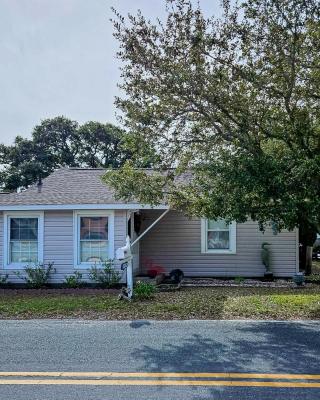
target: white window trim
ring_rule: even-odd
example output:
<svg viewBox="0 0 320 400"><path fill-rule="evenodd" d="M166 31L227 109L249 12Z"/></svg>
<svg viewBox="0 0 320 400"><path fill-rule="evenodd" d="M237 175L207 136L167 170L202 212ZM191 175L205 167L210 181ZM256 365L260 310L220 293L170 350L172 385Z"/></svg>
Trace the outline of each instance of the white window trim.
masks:
<svg viewBox="0 0 320 400"><path fill-rule="evenodd" d="M3 214L4 220L4 244L3 265L4 269L22 269L26 267L29 263L9 263L10 257L9 255L10 235L9 229L10 225L9 220L12 218L38 218L38 263L43 263L43 257L44 235L44 211L32 212L26 212L12 211Z"/></svg>
<svg viewBox="0 0 320 400"><path fill-rule="evenodd" d="M108 210L73 210L73 228L74 250L73 260L74 268L79 269L90 269L93 264L92 262L81 263L77 262L80 260L80 254L79 237L80 231L79 227L80 217L108 217L108 232L109 254L109 259L112 260L114 259L114 211Z"/></svg>
<svg viewBox="0 0 320 400"><path fill-rule="evenodd" d="M207 246L207 235L208 219L202 218L201 221L201 253L206 254L236 254L236 248L237 226L236 222L232 222L229 226L229 234L230 248L228 249L208 249Z"/></svg>

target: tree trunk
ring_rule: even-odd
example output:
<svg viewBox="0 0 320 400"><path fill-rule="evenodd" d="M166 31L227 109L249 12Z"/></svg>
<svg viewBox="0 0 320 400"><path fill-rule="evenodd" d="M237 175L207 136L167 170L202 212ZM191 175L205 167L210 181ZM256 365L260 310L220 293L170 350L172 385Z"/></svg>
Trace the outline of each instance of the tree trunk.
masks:
<svg viewBox="0 0 320 400"><path fill-rule="evenodd" d="M312 272L312 258L313 246L306 246L306 249L305 272L306 275L310 275Z"/></svg>
<svg viewBox="0 0 320 400"><path fill-rule="evenodd" d="M313 246L317 236L317 231L314 227L305 224L301 224L299 228L299 240L300 250L299 254L300 260L300 270L304 270L306 275L311 274L312 270L312 256Z"/></svg>

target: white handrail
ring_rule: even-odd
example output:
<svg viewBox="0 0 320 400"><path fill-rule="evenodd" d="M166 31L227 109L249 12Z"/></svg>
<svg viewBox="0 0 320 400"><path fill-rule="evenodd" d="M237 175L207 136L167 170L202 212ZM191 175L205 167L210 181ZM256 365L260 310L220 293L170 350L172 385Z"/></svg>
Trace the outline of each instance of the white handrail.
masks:
<svg viewBox="0 0 320 400"><path fill-rule="evenodd" d="M131 243L131 247L133 247L140 239L158 223L170 210L170 208L168 208L165 212L158 217L146 230Z"/></svg>

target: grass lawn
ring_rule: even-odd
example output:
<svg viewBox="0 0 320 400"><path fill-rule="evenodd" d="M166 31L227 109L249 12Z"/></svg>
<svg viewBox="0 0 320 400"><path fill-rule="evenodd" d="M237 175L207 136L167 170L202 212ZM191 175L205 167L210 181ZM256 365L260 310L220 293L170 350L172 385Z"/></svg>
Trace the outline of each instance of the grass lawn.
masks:
<svg viewBox="0 0 320 400"><path fill-rule="evenodd" d="M80 290L71 292L54 290L31 291L27 290L2 290L0 294L0 318L4 319L9 318L23 319L34 318L73 318L104 319L244 319L248 318L261 319L320 319L320 285L314 285L308 288L298 289L244 288L239 287L190 288L185 288L177 292L163 293L157 293L153 299L148 301L118 302L116 294L98 290L87 293Z"/></svg>
<svg viewBox="0 0 320 400"><path fill-rule="evenodd" d="M313 261L312 273L315 274L320 274L320 261Z"/></svg>

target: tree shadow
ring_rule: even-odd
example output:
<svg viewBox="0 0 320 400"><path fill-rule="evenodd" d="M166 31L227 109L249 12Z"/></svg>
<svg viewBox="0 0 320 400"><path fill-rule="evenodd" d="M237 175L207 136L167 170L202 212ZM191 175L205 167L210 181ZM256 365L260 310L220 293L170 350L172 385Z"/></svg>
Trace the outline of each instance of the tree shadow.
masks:
<svg viewBox="0 0 320 400"><path fill-rule="evenodd" d="M207 334L203 334L200 322L200 333L193 333L179 340L179 334L171 343L164 341L162 345L149 346L143 345L132 352L132 356L138 361L143 362L144 370L152 372L234 372L269 373L306 373L319 374L320 342L319 325L311 323L261 322L212 322L212 326L210 322L203 322L210 327ZM219 394L237 390L238 395L245 395L244 388L235 389L220 387L208 388L202 398L198 393L196 399L214 399ZM268 393L280 399L281 389L269 389ZM289 391L283 388L283 398L288 398ZM258 388L250 388L251 393L257 392L260 400ZM194 391L198 391L198 387L194 387ZM196 330L197 324L192 330ZM306 393L303 398L307 399Z"/></svg>
<svg viewBox="0 0 320 400"><path fill-rule="evenodd" d="M129 325L131 328L136 329L140 328L144 326L148 326L152 324L147 320L134 320L132 321L131 321Z"/></svg>

